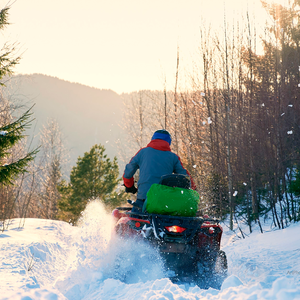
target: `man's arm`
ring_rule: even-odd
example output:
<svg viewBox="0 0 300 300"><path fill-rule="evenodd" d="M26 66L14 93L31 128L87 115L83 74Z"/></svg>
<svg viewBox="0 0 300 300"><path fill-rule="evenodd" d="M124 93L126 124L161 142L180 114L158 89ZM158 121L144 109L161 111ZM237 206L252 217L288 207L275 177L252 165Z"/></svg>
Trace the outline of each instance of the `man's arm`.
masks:
<svg viewBox="0 0 300 300"><path fill-rule="evenodd" d="M139 151L130 161L126 166L124 171L123 178L124 185L129 188L133 186L134 184L134 180L133 176L139 167Z"/></svg>

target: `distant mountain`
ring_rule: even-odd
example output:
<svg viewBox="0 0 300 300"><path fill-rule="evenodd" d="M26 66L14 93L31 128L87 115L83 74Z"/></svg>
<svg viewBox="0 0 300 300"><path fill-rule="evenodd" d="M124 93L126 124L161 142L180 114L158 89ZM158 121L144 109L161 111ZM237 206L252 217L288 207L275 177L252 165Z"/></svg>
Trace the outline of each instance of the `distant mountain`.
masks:
<svg viewBox="0 0 300 300"><path fill-rule="evenodd" d="M75 165L78 157L89 151L92 146L97 143L105 146L106 152L111 159L117 155L116 141L125 134L120 125L122 120L123 112L123 104L120 96L111 90L102 90L44 75L38 74L32 75L19 75L11 78L6 84L4 91L7 97L11 97L28 105L35 104L33 111L37 122L33 126L35 136L47 122L47 118L52 118L57 121L66 140L66 147L70 149L71 165Z"/></svg>

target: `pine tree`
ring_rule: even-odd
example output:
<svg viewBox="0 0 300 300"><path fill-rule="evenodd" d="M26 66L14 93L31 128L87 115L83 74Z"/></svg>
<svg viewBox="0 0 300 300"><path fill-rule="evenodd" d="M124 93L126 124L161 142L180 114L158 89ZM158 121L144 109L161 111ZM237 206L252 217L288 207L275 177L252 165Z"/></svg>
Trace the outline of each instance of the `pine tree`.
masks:
<svg viewBox="0 0 300 300"><path fill-rule="evenodd" d="M13 122L6 125L0 127L0 183L5 185L12 184L14 180L18 174L26 172L26 168L29 162L34 159L37 149L32 151L28 153L22 158L14 160L10 158L11 152L11 148L24 138L24 131L30 124L31 120L29 120L32 114L29 108L20 118Z"/></svg>
<svg viewBox="0 0 300 300"><path fill-rule="evenodd" d="M34 157L37 151L35 150L27 154L22 159L10 159L11 153L11 148L24 138L23 131L29 126L31 114L30 109L18 119L12 123L0 124L0 184L12 184L14 179L17 175L26 171L26 167L28 164ZM4 76L11 75L13 71L13 67L20 61L20 57L11 57L15 49L5 44L2 48L0 55L0 85L4 86L2 80ZM0 30L4 29L7 24L8 26L8 15L9 7L6 7L0 10Z"/></svg>
<svg viewBox="0 0 300 300"><path fill-rule="evenodd" d="M0 55L0 80L2 80L4 76L11 75L12 75L14 66L18 64L20 59L20 57L12 57L12 53L16 50L13 46L11 48L8 44L4 44L2 47ZM3 30L9 23L8 24L9 7L7 6L0 10L0 30ZM0 85L4 86L4 83L0 81Z"/></svg>
<svg viewBox="0 0 300 300"><path fill-rule="evenodd" d="M105 147L101 145L94 145L89 152L84 153L84 157L79 157L77 161L77 165L73 167L70 176L70 184L62 181L59 187L61 198L58 203L59 211L59 218L69 221L73 223L77 221L81 213L85 208L89 200L99 199L108 207L112 207L121 203L124 199L124 192L118 193L115 191L120 181L119 177L119 170L116 157L115 156L112 162L105 153Z"/></svg>

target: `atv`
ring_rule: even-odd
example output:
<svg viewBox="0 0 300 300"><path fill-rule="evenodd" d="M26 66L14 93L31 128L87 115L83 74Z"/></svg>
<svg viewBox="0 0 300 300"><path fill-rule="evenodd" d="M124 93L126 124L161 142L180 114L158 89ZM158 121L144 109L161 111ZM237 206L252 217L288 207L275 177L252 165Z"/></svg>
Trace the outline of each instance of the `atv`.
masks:
<svg viewBox="0 0 300 300"><path fill-rule="evenodd" d="M207 289L210 287L220 289L223 282L227 275L227 261L225 252L220 249L221 238L223 230L217 218L209 218L207 215L201 216L190 217L175 216L151 213L142 213L131 212L131 207L119 207L112 212L115 223L113 234L122 239L132 239L145 240L152 247L158 251L171 281L175 283L196 283L200 288ZM187 187L184 182L185 178L174 174L167 176L162 183L171 186Z"/></svg>

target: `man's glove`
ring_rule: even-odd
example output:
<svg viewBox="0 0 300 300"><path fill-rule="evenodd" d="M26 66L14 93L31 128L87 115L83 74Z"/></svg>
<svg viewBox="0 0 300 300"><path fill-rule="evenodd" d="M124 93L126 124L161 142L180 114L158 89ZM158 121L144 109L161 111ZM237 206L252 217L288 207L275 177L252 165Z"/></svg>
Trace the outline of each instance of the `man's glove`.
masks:
<svg viewBox="0 0 300 300"><path fill-rule="evenodd" d="M137 192L137 188L133 185L132 187L126 187L125 185L125 191L126 193L130 193L135 194Z"/></svg>

